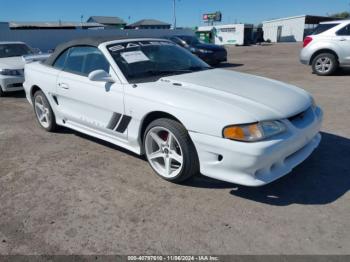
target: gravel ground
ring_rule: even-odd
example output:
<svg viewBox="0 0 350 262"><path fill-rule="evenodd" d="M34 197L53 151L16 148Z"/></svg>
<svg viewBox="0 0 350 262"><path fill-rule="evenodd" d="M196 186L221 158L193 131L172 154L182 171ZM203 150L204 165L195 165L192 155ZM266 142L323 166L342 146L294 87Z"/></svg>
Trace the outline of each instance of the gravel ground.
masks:
<svg viewBox="0 0 350 262"><path fill-rule="evenodd" d="M235 47L229 49L230 59L225 68L269 77L297 85L312 93L325 113L322 143L312 156L287 176L267 186L260 188L249 188L221 182L198 176L184 185L177 185L166 182L155 176L145 160L122 149L112 145L66 129L53 134L44 132L35 121L33 112L22 93L11 94L0 100L0 254L219 254L350 254L350 123L350 71L343 71L332 77L321 77L311 74L311 69L298 63L299 44L282 44L262 47Z"/></svg>

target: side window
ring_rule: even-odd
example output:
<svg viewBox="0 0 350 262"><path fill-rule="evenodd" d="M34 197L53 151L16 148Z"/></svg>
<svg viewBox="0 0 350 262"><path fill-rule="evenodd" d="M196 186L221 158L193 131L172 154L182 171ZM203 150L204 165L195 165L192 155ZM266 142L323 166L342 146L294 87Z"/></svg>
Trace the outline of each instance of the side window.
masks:
<svg viewBox="0 0 350 262"><path fill-rule="evenodd" d="M65 64L66 60L69 50L67 50L63 52L56 60L53 65L54 68L59 69L63 69Z"/></svg>
<svg viewBox="0 0 350 262"><path fill-rule="evenodd" d="M350 36L350 24L341 29L337 32L337 35L344 36Z"/></svg>
<svg viewBox="0 0 350 262"><path fill-rule="evenodd" d="M88 76L92 71L97 70L104 70L107 72L109 72L110 65L101 52L98 48L81 46L82 47L73 47L71 48L64 67L64 70L70 72L78 74L85 76Z"/></svg>
<svg viewBox="0 0 350 262"><path fill-rule="evenodd" d="M99 70L103 70L109 73L110 69L110 67L109 63L101 52L97 49L96 50L98 51L91 53L90 53L86 56L84 65L83 66L83 74L85 75L89 75L92 71Z"/></svg>

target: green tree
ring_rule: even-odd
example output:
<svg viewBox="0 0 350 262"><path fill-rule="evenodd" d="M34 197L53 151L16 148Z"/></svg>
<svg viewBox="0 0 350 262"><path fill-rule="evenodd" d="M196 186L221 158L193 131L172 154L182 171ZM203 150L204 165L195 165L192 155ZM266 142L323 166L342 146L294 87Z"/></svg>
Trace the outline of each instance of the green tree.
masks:
<svg viewBox="0 0 350 262"><path fill-rule="evenodd" d="M348 12L341 12L339 13L338 13L330 15L330 17L342 19L345 19L350 18L350 13Z"/></svg>

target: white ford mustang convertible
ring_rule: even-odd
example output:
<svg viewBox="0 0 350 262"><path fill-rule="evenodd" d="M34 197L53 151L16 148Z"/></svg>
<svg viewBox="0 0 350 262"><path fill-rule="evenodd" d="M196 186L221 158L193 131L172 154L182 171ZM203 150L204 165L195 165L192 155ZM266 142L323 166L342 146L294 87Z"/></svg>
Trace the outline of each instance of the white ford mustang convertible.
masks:
<svg viewBox="0 0 350 262"><path fill-rule="evenodd" d="M35 114L41 127L48 131L52 131L58 126L64 126L115 144L138 154L145 154L150 165L159 176L169 181L180 182L200 173L206 176L221 180L248 186L261 186L276 180L289 172L308 157L318 145L321 139L320 130L322 119L322 112L308 93L296 87L269 79L236 72L212 68L189 52L167 40L138 38L134 39L120 38L89 38L75 40L57 47L54 53L44 61L27 63L25 67L25 81L24 86L28 100L33 106Z"/></svg>

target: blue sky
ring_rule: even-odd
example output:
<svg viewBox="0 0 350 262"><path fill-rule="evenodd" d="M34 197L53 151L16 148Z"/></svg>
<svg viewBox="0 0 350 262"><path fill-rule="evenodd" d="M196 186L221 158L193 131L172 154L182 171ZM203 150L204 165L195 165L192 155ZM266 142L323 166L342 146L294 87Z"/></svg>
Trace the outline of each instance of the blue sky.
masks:
<svg viewBox="0 0 350 262"><path fill-rule="evenodd" d="M95 0L91 1L87 0L23 0L11 1L0 0L0 21L57 21L61 19L63 21L80 21L80 16L84 14L84 20L93 15L119 16L127 22L132 22L144 18L153 18L172 23L172 0ZM267 19L306 14L323 15L329 14L341 11L350 11L350 0L177 0L177 8L178 26L193 26L201 24L201 15L207 12L222 11L224 23L244 22L247 23L258 23Z"/></svg>

